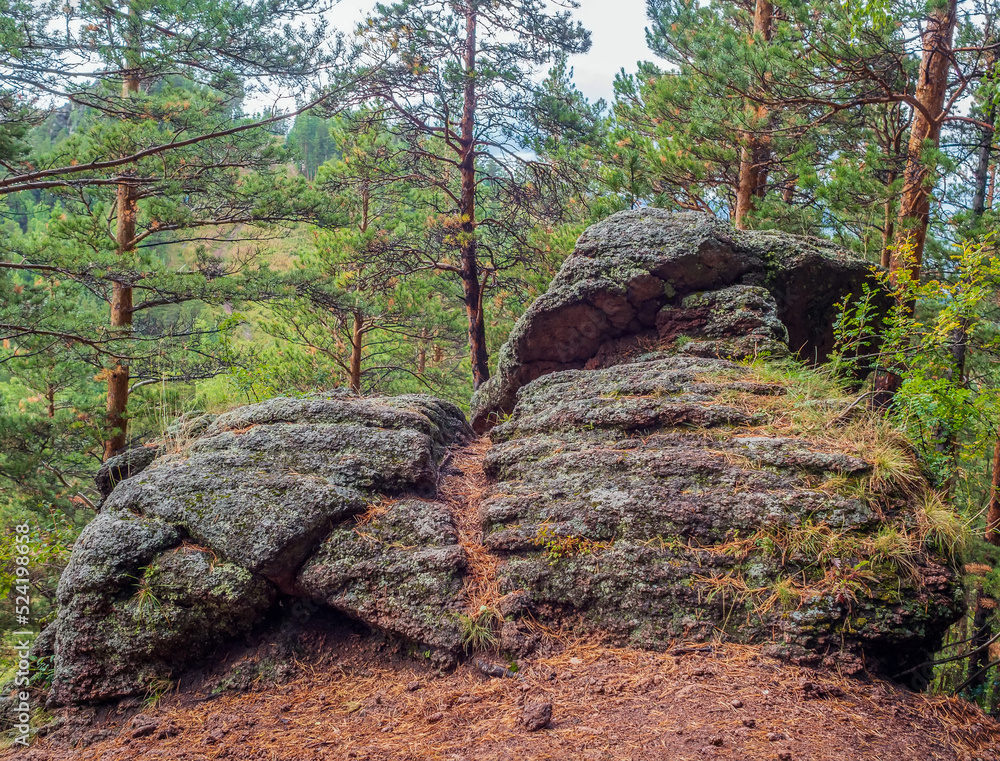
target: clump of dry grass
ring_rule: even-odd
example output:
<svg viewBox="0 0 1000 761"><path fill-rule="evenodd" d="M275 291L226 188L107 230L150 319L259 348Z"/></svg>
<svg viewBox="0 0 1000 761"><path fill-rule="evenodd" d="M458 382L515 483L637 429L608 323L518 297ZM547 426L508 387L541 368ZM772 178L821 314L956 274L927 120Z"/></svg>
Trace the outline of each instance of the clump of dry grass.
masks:
<svg viewBox="0 0 1000 761"><path fill-rule="evenodd" d="M971 535L969 523L956 514L937 494L931 491L927 491L918 498L916 510L917 528L923 545L949 558L957 558L966 547Z"/></svg>
<svg viewBox="0 0 1000 761"><path fill-rule="evenodd" d="M866 557L874 564L885 564L894 568L900 576L908 576L919 581L919 577L916 564L916 559L919 549L919 544L904 530L892 525L883 525L875 535L868 538L865 543Z"/></svg>
<svg viewBox="0 0 1000 761"><path fill-rule="evenodd" d="M867 412L855 397L847 394L837 379L819 370L809 368L794 362L755 362L736 372L731 371L703 376L702 380L716 380L721 377L783 388L782 395L755 394L737 388L723 389L718 399L751 415L763 416L766 422L755 428L758 433L775 436L808 438L812 445L856 456L872 466L867 479L868 490L877 495L892 492L915 494L920 491L924 483L918 464L905 439L882 415Z"/></svg>
<svg viewBox="0 0 1000 761"><path fill-rule="evenodd" d="M364 512L356 516L355 521L357 530L372 523L389 512L392 505L399 501L384 496L369 504Z"/></svg>
<svg viewBox="0 0 1000 761"><path fill-rule="evenodd" d="M904 437L883 418L876 415L867 415L861 419L844 428L842 439L845 446L853 446L853 452L872 466L868 485L872 491L879 494L896 491L913 496L924 487L925 483L918 464Z"/></svg>

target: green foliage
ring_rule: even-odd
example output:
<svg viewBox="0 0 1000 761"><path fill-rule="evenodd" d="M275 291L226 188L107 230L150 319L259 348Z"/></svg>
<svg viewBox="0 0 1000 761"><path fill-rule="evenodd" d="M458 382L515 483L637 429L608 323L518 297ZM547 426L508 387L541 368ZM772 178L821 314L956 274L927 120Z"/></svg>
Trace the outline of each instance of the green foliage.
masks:
<svg viewBox="0 0 1000 761"><path fill-rule="evenodd" d="M1000 264L994 257L990 241L982 243L963 242L952 259L952 277L916 281L908 267L896 271L892 277L882 272L876 273L879 288L866 287L857 299L846 302L835 328L840 349L837 360L844 368L860 374L870 369L874 374L891 374L902 379L892 404L892 413L917 448L922 462L937 483L947 483L957 469L957 452L946 444L960 431L967 452L980 452L992 443L993 431L982 423L996 419L998 397L993 385L969 384L963 370L966 348L988 337L988 325L983 323L983 311L1000 275Z"/></svg>
<svg viewBox="0 0 1000 761"><path fill-rule="evenodd" d="M544 549L547 554L550 564L554 564L560 560L581 555L591 555L607 547L607 542L598 542L582 536L559 534L549 524L544 523L538 527L536 535L533 540L534 544Z"/></svg>
<svg viewBox="0 0 1000 761"><path fill-rule="evenodd" d="M307 112L297 116L287 138L287 142L294 152L301 172L308 180L315 180L318 168L337 154L337 148L335 141L330 134L329 123L323 118Z"/></svg>

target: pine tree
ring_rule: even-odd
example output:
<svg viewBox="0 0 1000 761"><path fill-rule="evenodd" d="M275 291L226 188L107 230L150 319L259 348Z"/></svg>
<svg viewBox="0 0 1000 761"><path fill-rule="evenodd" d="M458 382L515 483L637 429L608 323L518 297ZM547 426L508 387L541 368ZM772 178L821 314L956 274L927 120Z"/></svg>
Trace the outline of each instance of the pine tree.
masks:
<svg viewBox="0 0 1000 761"><path fill-rule="evenodd" d="M46 28L10 62L15 78L30 90L60 94L92 116L90 129L60 146L58 153L7 166L7 176L0 178L0 194L39 189L61 194L71 214L69 220L54 219L51 232L61 239L60 260L53 259L46 243L26 244L32 256L11 249L0 269L41 273L51 267L109 304L109 332L45 328L91 347L117 347L106 352L107 424L106 457L126 445L128 399L134 383L126 343L133 338L148 342L132 323L141 311L208 297L226 267L201 253L193 276L172 276L152 254L153 247L186 239L177 232L300 217L287 209L289 194L280 195L270 166L283 160L265 126L274 119L253 120L243 116L240 105L249 85L266 77L281 84L302 86L325 57L322 23L309 30L285 24L319 8L312 0L277 2L231 0L210 7L189 3L146 6L135 2L121 9L86 4L67 6L66 33ZM38 325L8 321L4 335L24 341ZM58 48L57 66L34 52ZM210 331L190 326L180 331L188 339ZM272 174L269 180L256 180L246 172ZM34 3L17 7L22 15L34 11ZM186 240L217 237L200 231Z"/></svg>
<svg viewBox="0 0 1000 761"><path fill-rule="evenodd" d="M406 154L397 137L384 131L369 111L364 110L329 121L330 144L337 156L318 168L315 188L329 199L332 229L314 231L315 247L300 254L300 270L293 274L294 295L270 305L277 318L264 325L267 332L285 342L306 348L312 356L322 354L333 367L332 383L347 386L357 393L400 388L399 380L414 379L417 385L438 390L452 379L438 361L438 372L428 373L426 351L429 343L442 347L456 342L455 319L449 303L455 289L433 268L412 268L401 277L397 265L419 259L424 249L424 219L432 213L440 197L407 180L402 157Z"/></svg>
<svg viewBox="0 0 1000 761"><path fill-rule="evenodd" d="M505 270L531 255L525 236L537 220L555 212L555 206L547 204L547 191L554 191L559 179L557 168L524 152L531 138L524 119L539 90L532 77L537 68L562 55L589 50L589 33L571 20L569 11L549 13L543 0L403 0L392 4L378 4L375 12L358 30L360 62L370 75L359 94L402 138L410 163L407 171L425 187L439 193L446 203L439 212L437 237L443 244L434 267L461 279L474 386L478 388L489 376L484 294Z"/></svg>

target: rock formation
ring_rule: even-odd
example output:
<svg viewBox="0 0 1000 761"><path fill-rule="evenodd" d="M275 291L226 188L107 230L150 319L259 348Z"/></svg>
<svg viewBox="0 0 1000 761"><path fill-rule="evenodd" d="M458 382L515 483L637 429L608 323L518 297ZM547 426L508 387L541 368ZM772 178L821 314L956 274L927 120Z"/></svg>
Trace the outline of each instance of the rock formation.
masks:
<svg viewBox="0 0 1000 761"><path fill-rule="evenodd" d="M152 679L170 676L216 645L260 623L280 594L313 598L371 625L419 641L448 661L459 651L458 611L464 558L446 510L433 501L440 462L447 448L465 441L472 433L456 406L423 395L364 401L348 394L328 394L298 399L278 398L223 414L179 451L161 454L152 464L118 484L78 540L58 588L59 616L46 634L55 653L54 703L93 701L143 692Z"/></svg>
<svg viewBox="0 0 1000 761"><path fill-rule="evenodd" d="M518 389L535 379L551 372L590 367L626 350L680 336L731 340L726 353L736 359L773 350L775 340L808 360L824 360L834 346L833 326L839 302L849 294L859 294L863 283L873 281L869 265L822 240L766 231L736 231L709 214L645 209L618 213L586 230L545 294L529 306L499 354L497 372L473 400L473 427L485 432L502 416L512 411ZM787 330L787 342L775 321L775 316Z"/></svg>
<svg viewBox="0 0 1000 761"><path fill-rule="evenodd" d="M424 395L370 400L342 393L269 401L225 413L152 457L130 457L105 474L113 489L78 541L59 588L60 614L44 638L55 654L54 704L101 700L144 692L150 679L175 675L199 655L265 621L288 597L303 597L430 652L441 665L455 661L470 623L493 628L502 649L520 652L536 641L526 617L652 648L718 636L772 644L787 657L894 671L924 660L958 612L960 595L926 508L926 489L905 446L807 371L774 362L795 353L822 359L831 349L835 305L869 278L867 266L822 242L769 233L737 232L704 215L648 210L618 214L588 230L550 288L524 315L500 355L498 374L474 401L475 425L493 432L484 467L491 482L484 498L459 516L438 494L449 456L474 436L458 407ZM477 556L476 574L492 567L500 596L470 611L465 591Z"/></svg>

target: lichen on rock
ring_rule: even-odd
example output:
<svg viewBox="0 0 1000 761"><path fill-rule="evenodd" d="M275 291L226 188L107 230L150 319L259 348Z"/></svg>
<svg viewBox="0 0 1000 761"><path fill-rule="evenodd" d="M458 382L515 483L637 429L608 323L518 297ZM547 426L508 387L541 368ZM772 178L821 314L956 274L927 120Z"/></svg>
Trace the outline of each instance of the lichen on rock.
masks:
<svg viewBox="0 0 1000 761"><path fill-rule="evenodd" d="M788 346L805 359L824 360L833 348L833 326L838 303L851 293L860 294L863 284L875 282L869 265L825 241L769 231L737 231L708 214L647 208L620 212L587 229L546 292L527 309L498 355L496 374L479 389L473 401L473 427L485 432L512 410L520 387L550 372L583 368L608 345L629 336L683 335L671 321L689 322L691 329L723 342L714 349L708 345L691 347L703 356L742 356L787 349L776 318L788 333ZM754 327L744 331L741 301L752 306ZM720 333L728 320L731 328L724 339Z"/></svg>
<svg viewBox="0 0 1000 761"><path fill-rule="evenodd" d="M213 646L249 630L271 611L279 594L318 598L367 624L453 657L458 648L455 614L464 558L441 506L427 499L435 495L439 464L447 450L472 436L462 412L451 403L421 395L374 400L337 392L301 398L278 398L227 412L151 449L159 455L135 471L117 471L125 479L116 484L78 541L59 585L60 612L54 626L55 681L51 697L55 703L101 700L144 692L150 679L172 677ZM356 519L373 505L398 496L407 497L372 527L383 539L357 533ZM300 569L309 562L311 585L299 584Z"/></svg>
<svg viewBox="0 0 1000 761"><path fill-rule="evenodd" d="M801 658L832 658L850 671L863 662L893 672L925 659L958 611L957 584L940 559L916 541L898 547L899 558L878 557L877 538L892 530L903 540L914 515L912 498L904 491L869 487L872 465L854 448L819 438L777 434L768 427L792 400L768 394L769 404L749 413L760 385L747 382L751 368L723 361L679 356L592 371L568 371L545 376L522 388L510 419L494 429L495 446L486 457L486 470L496 484L483 505L486 546L507 559L500 569L501 592L524 590L540 620L575 617L587 627L643 647L664 647L677 640L705 639L720 631L740 641L765 642L777 635L788 653ZM738 407L718 404L728 388L745 399Z"/></svg>
<svg viewBox="0 0 1000 761"><path fill-rule="evenodd" d="M428 647L437 660L449 662L459 650L461 634L457 618L462 606L461 595L466 554L458 543L450 512L442 503L405 499L374 506L370 516L352 526L342 525L331 533L301 570L297 583L304 595L316 599L345 614Z"/></svg>
<svg viewBox="0 0 1000 761"><path fill-rule="evenodd" d="M547 292L526 311L499 356L497 375L473 400L474 426L490 432L494 443L484 467L494 484L482 507L485 546L505 559L499 568L500 593L522 592L533 615L544 622L570 619L591 630L649 648L722 634L746 642L778 641L786 656L836 662L848 672L864 664L893 673L928 657L962 604L954 575L918 536L914 526L919 491L929 488L918 475L891 484L876 471L879 421L861 422L848 431L850 399L831 386L832 399L800 398L794 379L810 372L787 362L793 352L816 361L830 352L837 305L873 277L868 265L822 242L776 233L735 231L704 215L647 209L615 215L586 231ZM899 460L912 463L912 454L897 450Z"/></svg>
<svg viewBox="0 0 1000 761"><path fill-rule="evenodd" d="M442 666L456 661L470 642L490 643L520 655L539 642L538 623L567 626L649 648L718 636L771 645L790 658L894 672L926 659L960 609L955 573L921 535L916 505L926 486L904 445L859 412L838 386L795 364L794 354L820 360L830 351L836 305L872 277L867 265L822 242L771 232L736 232L708 215L642 210L618 214L586 231L547 293L530 306L499 354L497 375L474 399L475 424L492 435L480 476L479 443L450 458L475 435L457 406L425 395L365 399L345 392L276 399L185 422L171 438L108 464L103 475L112 489L78 542L59 586L59 615L47 637L55 653L54 703L85 702L141 693L149 680L174 677L197 657L293 604L325 607L403 642ZM886 472L886 460L903 464L903 473Z"/></svg>

